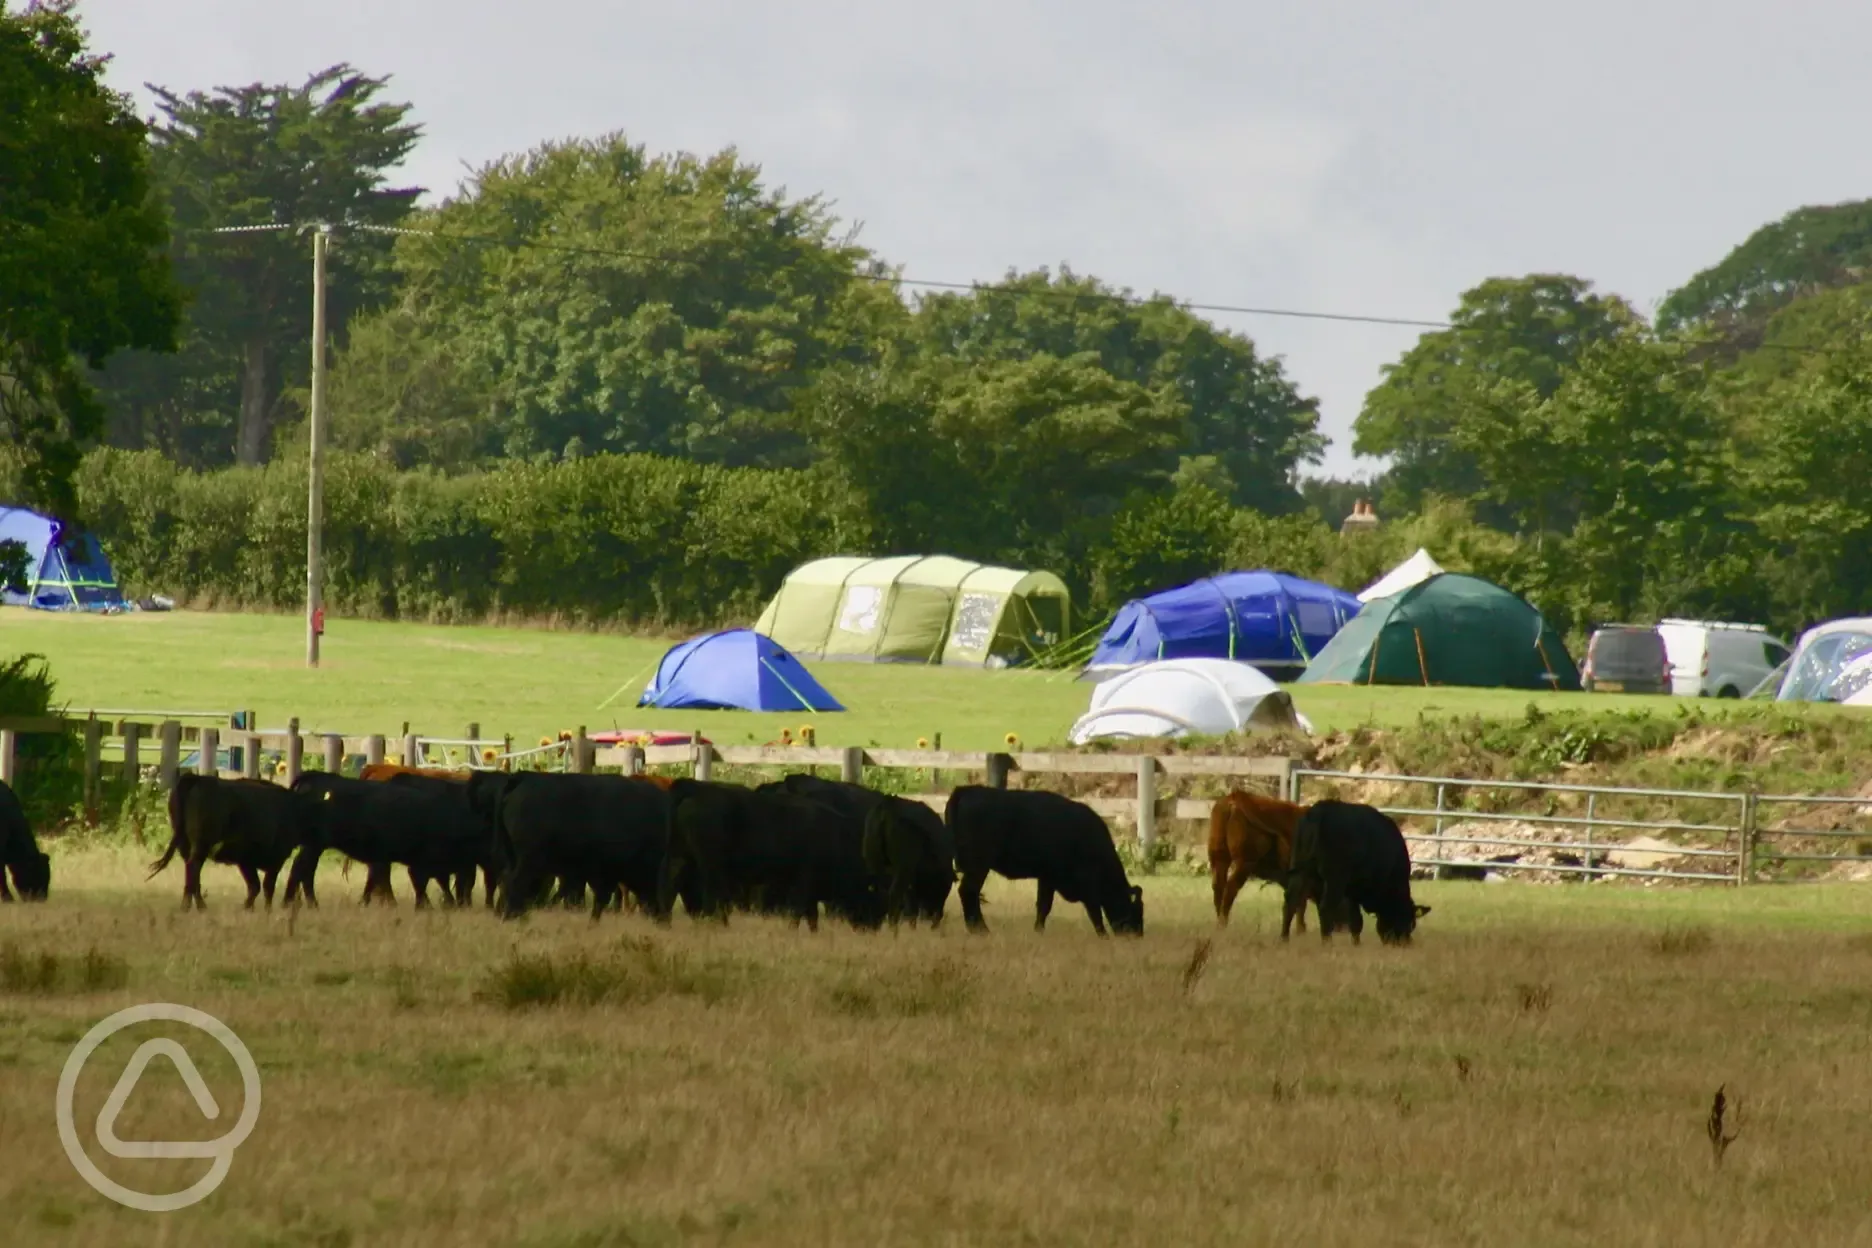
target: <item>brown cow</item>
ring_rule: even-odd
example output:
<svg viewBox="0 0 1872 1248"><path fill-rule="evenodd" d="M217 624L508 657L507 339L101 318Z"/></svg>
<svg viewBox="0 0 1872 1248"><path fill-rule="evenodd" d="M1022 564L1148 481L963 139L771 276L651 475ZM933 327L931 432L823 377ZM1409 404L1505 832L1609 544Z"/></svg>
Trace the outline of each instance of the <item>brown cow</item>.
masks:
<svg viewBox="0 0 1872 1248"><path fill-rule="evenodd" d="M1236 897L1251 877L1285 885L1291 864L1295 828L1307 807L1235 789L1216 802L1211 811L1208 848L1217 925L1226 926ZM1305 931L1304 902L1299 916L1300 930Z"/></svg>
<svg viewBox="0 0 1872 1248"><path fill-rule="evenodd" d="M361 770L359 778L368 781L386 780L395 775L403 774L420 775L465 782L471 773L466 769L457 769L426 767L413 767L391 763L368 764Z"/></svg>

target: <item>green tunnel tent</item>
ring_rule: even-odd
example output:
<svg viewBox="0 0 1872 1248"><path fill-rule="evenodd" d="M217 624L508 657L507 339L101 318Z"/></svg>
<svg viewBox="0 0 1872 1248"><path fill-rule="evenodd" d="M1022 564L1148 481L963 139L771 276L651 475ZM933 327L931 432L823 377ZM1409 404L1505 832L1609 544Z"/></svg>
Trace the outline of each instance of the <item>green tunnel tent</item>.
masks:
<svg viewBox="0 0 1872 1248"><path fill-rule="evenodd" d="M987 666L1014 665L1068 636L1071 600L1065 583L1053 573L989 566L947 555L882 558L838 557L810 561L791 572L754 627L800 657L862 661Z"/></svg>
<svg viewBox="0 0 1872 1248"><path fill-rule="evenodd" d="M1577 669L1561 640L1532 605L1510 591L1471 576L1441 572L1392 596L1367 603L1310 662L1298 683L1442 685L1577 691L1580 687Z"/></svg>

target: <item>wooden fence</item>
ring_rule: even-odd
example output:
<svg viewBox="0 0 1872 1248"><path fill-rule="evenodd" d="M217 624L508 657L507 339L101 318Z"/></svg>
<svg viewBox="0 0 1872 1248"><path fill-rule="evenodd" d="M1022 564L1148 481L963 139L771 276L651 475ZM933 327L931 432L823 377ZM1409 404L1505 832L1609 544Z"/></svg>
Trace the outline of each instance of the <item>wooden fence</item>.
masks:
<svg viewBox="0 0 1872 1248"><path fill-rule="evenodd" d="M904 795L938 809L947 801L946 781L968 778L1005 788L1025 774L1126 778L1130 796L1078 798L1104 817L1133 820L1141 848L1148 852L1156 842L1159 822L1166 819L1207 820L1213 799L1178 795L1178 782L1202 778L1252 781L1285 795L1296 763L1290 758L1112 753L991 752L803 746L717 746L697 741L665 746L608 746L593 742L582 728L569 739L538 749L515 751L511 738L483 738L475 723L458 739L413 734L364 736L303 730L296 718L283 730L250 730L252 713L228 714L226 724L184 723L172 713L123 713L120 719L94 714L33 719L0 717L0 779L13 782L17 739L20 734L74 732L84 738L85 804L94 809L108 765L131 784L144 782L148 767L160 788L172 788L191 746L199 773L291 783L308 767L307 754L324 771L341 771L347 757L377 764L392 759L414 764L486 767L530 755L549 755L566 770L582 774L605 768L638 775L654 767L678 767L707 780L718 766L835 771L841 779L858 784L870 768L924 773L928 790ZM262 757L271 752L280 765L263 768ZM224 746L236 766L220 766Z"/></svg>

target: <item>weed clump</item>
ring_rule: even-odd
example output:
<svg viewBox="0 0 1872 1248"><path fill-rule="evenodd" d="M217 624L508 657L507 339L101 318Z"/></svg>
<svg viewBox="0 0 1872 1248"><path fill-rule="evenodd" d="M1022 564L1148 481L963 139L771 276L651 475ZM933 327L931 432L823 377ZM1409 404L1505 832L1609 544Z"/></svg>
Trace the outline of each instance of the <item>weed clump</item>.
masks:
<svg viewBox="0 0 1872 1248"><path fill-rule="evenodd" d="M849 978L832 988L827 995L827 1004L836 1013L858 1018L897 1017L904 1018L956 1013L966 1006L972 996L974 985L968 968L954 958L943 958L916 974L900 978L887 978L875 975L862 978Z"/></svg>
<svg viewBox="0 0 1872 1248"><path fill-rule="evenodd" d="M0 949L0 991L28 995L51 995L61 993L89 993L121 988L129 982L128 966L124 960L92 947L76 959L45 951L27 953L10 944Z"/></svg>
<svg viewBox="0 0 1872 1248"><path fill-rule="evenodd" d="M1713 946L1713 937L1709 929L1699 926L1687 926L1667 925L1663 932L1656 937L1655 946L1657 952L1666 956L1689 955L1699 954L1707 951Z"/></svg>
<svg viewBox="0 0 1872 1248"><path fill-rule="evenodd" d="M491 973L475 998L511 1010L547 1007L637 1003L669 995L695 997L713 1004L728 993L727 977L714 967L696 965L684 954L666 951L652 939L628 938L613 955L595 958L582 953L558 960L549 955L514 954L508 962Z"/></svg>

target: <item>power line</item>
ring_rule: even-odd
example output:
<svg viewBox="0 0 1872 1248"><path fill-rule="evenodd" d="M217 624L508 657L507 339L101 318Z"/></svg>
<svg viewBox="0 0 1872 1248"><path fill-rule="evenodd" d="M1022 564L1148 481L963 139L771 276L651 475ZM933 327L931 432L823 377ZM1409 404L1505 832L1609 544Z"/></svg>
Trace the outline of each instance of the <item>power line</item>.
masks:
<svg viewBox="0 0 1872 1248"><path fill-rule="evenodd" d="M1030 287L991 282L964 282L915 278L896 273L860 271L850 274L853 279L906 288L1099 302L1140 308L1160 301L1190 312L1462 332L1471 328L1450 321L1367 314L1316 311L1277 307L1207 303L1179 300L1167 295L1142 296L1119 292L1066 290L1053 287ZM353 223L333 227L387 235L421 237L473 245L536 250L591 257L630 260L670 266L702 267L694 258L659 253L435 230ZM1833 355L1840 349L1830 345L1776 342L1762 342L1753 348ZM254 233L315 227L282 223L219 228L208 232L218 234ZM1687 350L1704 344L1682 343Z"/></svg>

